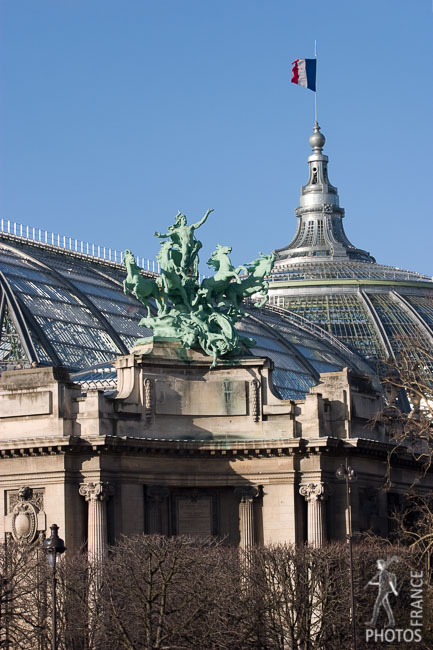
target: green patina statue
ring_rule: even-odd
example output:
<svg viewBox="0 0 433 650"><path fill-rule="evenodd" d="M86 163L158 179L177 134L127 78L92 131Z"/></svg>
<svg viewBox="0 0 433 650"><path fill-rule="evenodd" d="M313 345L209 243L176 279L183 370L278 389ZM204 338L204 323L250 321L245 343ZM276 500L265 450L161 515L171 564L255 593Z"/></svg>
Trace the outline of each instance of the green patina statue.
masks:
<svg viewBox="0 0 433 650"><path fill-rule="evenodd" d="M203 244L193 234L207 219L212 210L208 210L199 222L188 226L185 214L178 212L175 218L175 223L169 227L166 234L154 233L163 240L157 259L160 263L161 275L155 279L146 278L142 275L130 250L124 251L123 258L127 271L127 277L124 282L124 293L133 293L147 308L147 315L139 324L151 328L155 337L167 338L181 341L184 348L200 347L213 358L212 368L216 366L218 358L231 353L240 354L242 344L251 347L255 345L254 340L239 335L234 326L243 314L240 308L243 299L258 294L263 298L255 305L262 306L267 301L268 282L264 279L271 272L275 258L274 254L263 255L249 264L234 268L230 260L231 247L218 245L207 262L215 271L214 275L199 282L198 269L198 253ZM157 316L151 316L149 302L153 298L157 308Z"/></svg>
<svg viewBox="0 0 433 650"><path fill-rule="evenodd" d="M175 218L175 224L169 226L167 234L162 234L158 232L153 233L158 237L164 239L170 238L172 244L176 247L173 252L173 257L177 264L179 272L183 277L190 277L198 274L198 252L203 244L195 238L194 231L204 224L213 209L209 209L202 219L195 224L187 225L187 217L179 211Z"/></svg>

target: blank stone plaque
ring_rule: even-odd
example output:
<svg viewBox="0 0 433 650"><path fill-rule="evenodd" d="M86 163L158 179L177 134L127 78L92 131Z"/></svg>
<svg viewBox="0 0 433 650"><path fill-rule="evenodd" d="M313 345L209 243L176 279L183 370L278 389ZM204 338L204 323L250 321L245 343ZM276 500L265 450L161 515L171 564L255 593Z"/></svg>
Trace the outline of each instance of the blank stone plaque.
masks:
<svg viewBox="0 0 433 650"><path fill-rule="evenodd" d="M212 535L212 498L206 496L195 499L184 497L176 497L177 517L177 531L178 535L184 535L200 537L207 537Z"/></svg>
<svg viewBox="0 0 433 650"><path fill-rule="evenodd" d="M220 416L235 415L247 415L247 401L246 382L242 380L234 380L228 379L221 381L217 380L207 381L189 380L173 378L165 380L155 380L156 402L155 406L157 414L166 415Z"/></svg>

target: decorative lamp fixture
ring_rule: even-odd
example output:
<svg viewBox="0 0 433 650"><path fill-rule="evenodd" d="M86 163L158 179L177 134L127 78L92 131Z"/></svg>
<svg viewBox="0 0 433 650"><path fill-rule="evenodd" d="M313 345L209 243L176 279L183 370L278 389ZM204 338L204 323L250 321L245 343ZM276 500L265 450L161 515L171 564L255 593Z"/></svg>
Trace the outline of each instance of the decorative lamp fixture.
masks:
<svg viewBox="0 0 433 650"><path fill-rule="evenodd" d="M64 553L66 549L63 539L59 538L58 533L59 528L56 524L52 524L50 528L51 532L51 537L47 538L43 543L43 548L47 555L48 562L50 566L54 569L56 568L57 557Z"/></svg>

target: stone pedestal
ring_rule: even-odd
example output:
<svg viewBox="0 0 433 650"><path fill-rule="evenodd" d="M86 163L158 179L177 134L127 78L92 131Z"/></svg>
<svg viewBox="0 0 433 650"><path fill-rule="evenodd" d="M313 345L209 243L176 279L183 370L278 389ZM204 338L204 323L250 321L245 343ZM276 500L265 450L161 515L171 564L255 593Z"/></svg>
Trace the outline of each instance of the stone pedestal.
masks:
<svg viewBox="0 0 433 650"><path fill-rule="evenodd" d="M82 497L83 495L88 503L88 551L89 559L97 562L102 560L105 555L107 546L107 528L106 505L106 499L113 494L114 490L107 482L90 482L80 484L79 492Z"/></svg>
<svg viewBox="0 0 433 650"><path fill-rule="evenodd" d="M257 488L253 486L235 488L236 494L240 500L239 505L240 538L240 548L245 551L254 546L255 542L254 508L254 501L258 494L259 493Z"/></svg>
<svg viewBox="0 0 433 650"><path fill-rule="evenodd" d="M309 544L315 547L319 547L323 545L326 539L325 530L325 518L324 501L326 497L326 485L322 482L316 482L303 485L300 488L300 493L306 500L308 505L307 538Z"/></svg>

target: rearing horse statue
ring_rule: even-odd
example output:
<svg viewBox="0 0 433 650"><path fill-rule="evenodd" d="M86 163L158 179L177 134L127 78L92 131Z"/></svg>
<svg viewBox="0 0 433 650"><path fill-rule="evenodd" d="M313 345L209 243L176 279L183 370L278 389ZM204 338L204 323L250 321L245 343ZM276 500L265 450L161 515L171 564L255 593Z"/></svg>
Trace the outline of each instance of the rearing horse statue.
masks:
<svg viewBox="0 0 433 650"><path fill-rule="evenodd" d="M147 307L147 317L150 317L150 306L149 299L154 298L160 309L163 303L160 286L154 279L144 277L141 273L140 267L136 264L134 256L130 250L123 251L123 261L127 270L127 278L123 281L124 293L127 294L132 293L135 297Z"/></svg>
<svg viewBox="0 0 433 650"><path fill-rule="evenodd" d="M205 278L202 282L196 298L192 304L196 304L201 297L211 307L213 298L218 303L226 289L233 279L238 283L242 282L240 281L239 271L244 270L246 274L248 269L244 266L240 266L235 269L232 265L228 254L232 252L232 247L217 244L217 248L212 254L207 263L209 267L213 267L216 271L213 277Z"/></svg>
<svg viewBox="0 0 433 650"><path fill-rule="evenodd" d="M232 303L235 308L238 309L242 300L258 292L264 298L254 305L260 307L266 303L267 299L267 294L269 283L264 278L271 272L275 258L275 253L267 254L260 254L259 258L247 265L247 269L250 274L247 278L241 281L240 284L234 283L229 284L225 291L225 295Z"/></svg>

